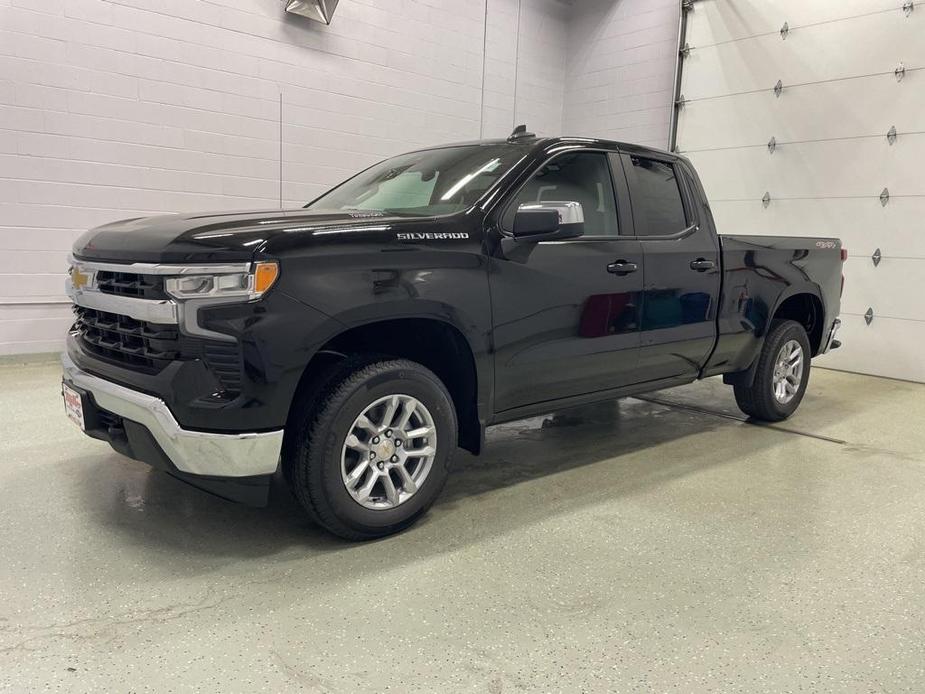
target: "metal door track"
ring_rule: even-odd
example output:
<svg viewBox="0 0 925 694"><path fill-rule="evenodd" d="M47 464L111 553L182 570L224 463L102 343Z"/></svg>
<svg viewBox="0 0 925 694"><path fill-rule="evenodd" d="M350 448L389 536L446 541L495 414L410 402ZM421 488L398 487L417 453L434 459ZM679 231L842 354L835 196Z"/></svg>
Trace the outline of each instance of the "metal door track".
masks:
<svg viewBox="0 0 925 694"><path fill-rule="evenodd" d="M737 416L718 411L706 409L698 407L645 396L631 396L635 399L671 408L684 410L701 414L719 417L761 427L829 442L845 446L846 441L831 437L802 431L769 423L752 420L744 416Z"/></svg>

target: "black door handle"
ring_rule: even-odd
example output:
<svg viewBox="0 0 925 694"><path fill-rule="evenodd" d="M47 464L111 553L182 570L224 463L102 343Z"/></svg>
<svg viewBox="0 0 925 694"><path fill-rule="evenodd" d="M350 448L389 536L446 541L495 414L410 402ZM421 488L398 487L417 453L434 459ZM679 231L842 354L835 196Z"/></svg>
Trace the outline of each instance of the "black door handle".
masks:
<svg viewBox="0 0 925 694"><path fill-rule="evenodd" d="M713 261L702 258L698 258L690 263L690 267L694 270L700 272L704 272L711 269L715 268L715 263Z"/></svg>
<svg viewBox="0 0 925 694"><path fill-rule="evenodd" d="M610 273L620 275L625 275L634 272L638 269L638 264L621 259L607 265L607 271Z"/></svg>

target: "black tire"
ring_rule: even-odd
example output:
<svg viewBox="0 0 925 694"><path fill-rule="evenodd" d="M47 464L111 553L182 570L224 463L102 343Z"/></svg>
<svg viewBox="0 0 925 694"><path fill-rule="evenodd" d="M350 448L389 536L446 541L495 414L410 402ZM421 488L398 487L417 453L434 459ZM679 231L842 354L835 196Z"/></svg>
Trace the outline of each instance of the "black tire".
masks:
<svg viewBox="0 0 925 694"><path fill-rule="evenodd" d="M809 380L811 350L807 334L803 326L792 320L773 321L758 360L753 383L751 386L734 385L734 393L738 407L746 414L758 420L774 422L786 419L797 409L804 395ZM773 380L778 356L784 345L791 340L797 341L802 348L803 356L803 369L798 389L789 402L782 403L775 397Z"/></svg>
<svg viewBox="0 0 925 694"><path fill-rule="evenodd" d="M374 362L388 359L380 355L357 355L330 362L316 373L306 382L301 384L292 404L289 418L286 425L282 453L282 473L287 486L293 488L294 466L290 463L298 457L296 451L300 438L292 432L300 432L311 424L320 402L330 394L331 390L350 374Z"/></svg>
<svg viewBox="0 0 925 694"><path fill-rule="evenodd" d="M295 496L315 522L334 534L349 540L369 540L398 532L409 526L431 506L444 486L457 445L457 420L452 398L438 377L422 365L405 359L382 359L371 362L367 359L356 362L346 362L325 385L314 401L311 411L290 418L289 445L284 448L283 463L287 479ZM380 398L395 394L411 395L428 409L436 428L437 447L430 471L417 491L405 501L390 509L371 509L361 505L347 492L341 472L341 456L345 440L355 419L371 404Z"/></svg>

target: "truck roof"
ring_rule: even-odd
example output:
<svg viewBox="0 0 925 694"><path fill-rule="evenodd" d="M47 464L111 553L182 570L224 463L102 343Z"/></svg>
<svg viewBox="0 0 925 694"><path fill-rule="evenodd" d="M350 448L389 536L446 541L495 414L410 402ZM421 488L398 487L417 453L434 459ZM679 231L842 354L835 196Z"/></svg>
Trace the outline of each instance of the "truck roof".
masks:
<svg viewBox="0 0 925 694"><path fill-rule="evenodd" d="M667 156L677 158L677 154L661 149L637 144L598 138L575 136L541 137L530 134L514 138L495 138L455 142L420 148L416 151L422 151L462 146L489 145L506 145L534 150L558 144L584 144L591 148L616 149L643 154L656 154L663 157Z"/></svg>

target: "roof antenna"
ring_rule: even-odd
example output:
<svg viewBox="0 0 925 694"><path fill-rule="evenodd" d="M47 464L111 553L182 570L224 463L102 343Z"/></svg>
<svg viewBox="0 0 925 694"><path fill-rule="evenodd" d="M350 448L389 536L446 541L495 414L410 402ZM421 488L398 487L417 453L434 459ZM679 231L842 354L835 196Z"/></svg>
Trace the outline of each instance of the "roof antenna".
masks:
<svg viewBox="0 0 925 694"><path fill-rule="evenodd" d="M529 138L535 137L535 134L527 131L525 124L521 124L516 126L511 134L507 139L510 142L514 142L520 139Z"/></svg>

